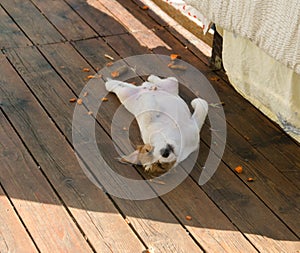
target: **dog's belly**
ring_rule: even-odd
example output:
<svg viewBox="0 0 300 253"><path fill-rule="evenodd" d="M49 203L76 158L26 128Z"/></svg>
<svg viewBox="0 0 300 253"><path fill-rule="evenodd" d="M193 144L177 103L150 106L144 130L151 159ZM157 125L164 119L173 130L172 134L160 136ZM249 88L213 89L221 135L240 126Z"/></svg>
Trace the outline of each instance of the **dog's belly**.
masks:
<svg viewBox="0 0 300 253"><path fill-rule="evenodd" d="M125 103L125 107L132 113L134 114L137 120L144 143L154 144L158 142L165 142L174 146L174 151L177 156L177 161L178 163L186 159L189 154L197 149L199 145L199 129L191 116L191 113L185 101L178 96L173 95L166 92L144 91L139 94L133 99Z"/></svg>

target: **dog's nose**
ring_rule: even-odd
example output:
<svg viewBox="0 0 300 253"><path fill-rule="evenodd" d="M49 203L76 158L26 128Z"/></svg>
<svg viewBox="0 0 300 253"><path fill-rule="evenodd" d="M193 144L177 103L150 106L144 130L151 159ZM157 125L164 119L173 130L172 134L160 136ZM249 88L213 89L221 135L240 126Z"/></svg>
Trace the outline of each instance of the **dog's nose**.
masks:
<svg viewBox="0 0 300 253"><path fill-rule="evenodd" d="M162 156L162 157L167 158L170 154L170 150L166 148L162 149L161 148L160 152Z"/></svg>
<svg viewBox="0 0 300 253"><path fill-rule="evenodd" d="M162 157L166 158L170 155L171 151L172 153L174 149L173 148L169 143L167 146L167 147L160 150L160 155L161 153Z"/></svg>

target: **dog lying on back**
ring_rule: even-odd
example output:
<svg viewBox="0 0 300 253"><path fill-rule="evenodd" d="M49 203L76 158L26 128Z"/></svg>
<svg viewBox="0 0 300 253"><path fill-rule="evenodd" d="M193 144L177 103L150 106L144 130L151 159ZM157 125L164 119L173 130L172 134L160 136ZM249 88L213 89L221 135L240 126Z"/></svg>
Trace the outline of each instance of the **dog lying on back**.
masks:
<svg viewBox="0 0 300 253"><path fill-rule="evenodd" d="M191 105L194 110L192 115L184 100L178 95L178 82L176 78L172 77L162 79L154 75L150 75L147 81L140 86L136 86L128 83L115 80L108 80L106 83L106 89L110 92L115 93L126 109L134 115L138 123L144 145L140 146L132 153L121 158L121 161L126 163L142 165L146 171L152 176L158 176L165 173L185 159L194 151L199 147L200 139L200 131L208 112L208 105L205 100L198 98L192 100Z"/></svg>

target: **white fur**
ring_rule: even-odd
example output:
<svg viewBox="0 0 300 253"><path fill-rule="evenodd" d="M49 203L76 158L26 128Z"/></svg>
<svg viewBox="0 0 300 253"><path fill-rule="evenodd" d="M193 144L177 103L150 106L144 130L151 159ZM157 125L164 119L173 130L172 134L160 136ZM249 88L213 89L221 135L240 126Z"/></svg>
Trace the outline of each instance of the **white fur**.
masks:
<svg viewBox="0 0 300 253"><path fill-rule="evenodd" d="M194 109L193 115L184 101L178 94L178 82L176 78L172 77L162 79L154 75L150 75L147 81L140 86L136 86L131 84L115 80L108 80L106 83L106 89L111 92L114 92L128 111L129 111L136 117L144 143L147 143L154 147L153 154L153 159L146 164L142 164L147 168L151 163L158 162L171 162L176 160L175 166L189 156L194 151L198 148L200 137L199 138L200 131L208 112L208 105L205 100L198 98L194 99L191 104ZM165 158L160 154L160 150L164 148L168 143L174 147L174 153L171 153L169 157Z"/></svg>

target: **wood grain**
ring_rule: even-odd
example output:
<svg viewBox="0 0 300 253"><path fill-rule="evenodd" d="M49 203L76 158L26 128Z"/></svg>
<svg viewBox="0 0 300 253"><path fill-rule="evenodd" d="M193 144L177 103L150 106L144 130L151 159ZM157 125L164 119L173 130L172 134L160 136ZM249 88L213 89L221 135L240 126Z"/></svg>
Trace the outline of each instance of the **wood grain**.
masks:
<svg viewBox="0 0 300 253"><path fill-rule="evenodd" d="M118 21L111 13L110 11L97 1L85 0L65 0L85 21L101 36L106 36L122 34L128 32Z"/></svg>
<svg viewBox="0 0 300 253"><path fill-rule="evenodd" d="M0 8L0 21L1 19L0 26L1 35L0 38L0 47L1 49L5 48L16 47L22 47L31 45L30 41L22 32L13 21L1 7Z"/></svg>
<svg viewBox="0 0 300 253"><path fill-rule="evenodd" d="M6 196L0 187L0 251L3 252L21 252L21 251L25 253L38 252L33 242L29 236L23 225L19 219L13 207ZM0 118L5 117L0 111Z"/></svg>
<svg viewBox="0 0 300 253"><path fill-rule="evenodd" d="M66 40L63 37L53 26L32 3L31 1L27 0L2 0L1 4L6 11L10 14L13 19L27 36L32 40L34 44L41 44L52 43ZM26 13L26 15L23 14Z"/></svg>
<svg viewBox="0 0 300 253"><path fill-rule="evenodd" d="M0 122L0 130L1 143L0 147L1 159L1 168L0 179L1 183L10 197L13 203L15 208L21 217L28 230L34 239L39 249L43 252L92 252L85 240L73 221L64 208L46 180L13 130L9 125L1 113ZM22 235L17 229L14 236ZM24 238L15 238L21 242Z"/></svg>
<svg viewBox="0 0 300 253"><path fill-rule="evenodd" d="M56 123L64 133L69 141L71 141L71 132L68 130L71 129L72 123L73 110L68 101L72 94L70 90L62 82L57 75L54 70L50 70L51 67L45 63L45 60L35 49L29 48L26 50L12 50L6 53L11 61L22 75L29 85L32 90L52 117ZM169 252L173 250L180 252L187 250L198 252L199 248L189 236L162 202L158 199L153 199L141 202L137 201L126 201L115 197L114 200L121 210L128 218L145 243L163 252ZM96 131L99 138L98 145L108 161L115 161L116 154L109 138L103 131L101 127L97 127ZM117 186L120 182L114 178L110 178L110 185L116 185L117 190L130 192L130 189L121 188ZM139 173L129 167L127 171L131 178L140 179ZM124 168L129 166L121 166L116 162L110 164L115 171L124 171ZM99 166L100 162L93 157L86 157L87 161L91 161ZM149 186L142 191L152 191ZM43 83L39 82L42 75ZM52 87L47 89L44 87ZM168 222L168 226L164 225ZM26 68L23 64L26 63Z"/></svg>
<svg viewBox="0 0 300 253"><path fill-rule="evenodd" d="M22 81L8 64L6 60L2 60L1 76L5 76L1 88L1 99L3 109L18 131L47 176L74 217L95 249L100 252L120 251L125 252L142 251L144 247L134 234L126 222L122 217L106 195L89 180L80 167L73 151L63 135L62 135ZM53 204L50 198L42 201L41 205ZM66 105L72 113L73 107L66 98ZM25 203L33 201L30 196L23 198ZM19 195L17 194L12 197L18 199ZM35 81L39 82L40 78Z"/></svg>
<svg viewBox="0 0 300 253"><path fill-rule="evenodd" d="M49 8L49 2L41 0L34 0L32 1L47 18L60 32L68 40L77 40L89 38L98 36L94 31L93 31L91 27L87 25L81 17L77 15L72 8L63 1L59 0L51 0L51 8Z"/></svg>

